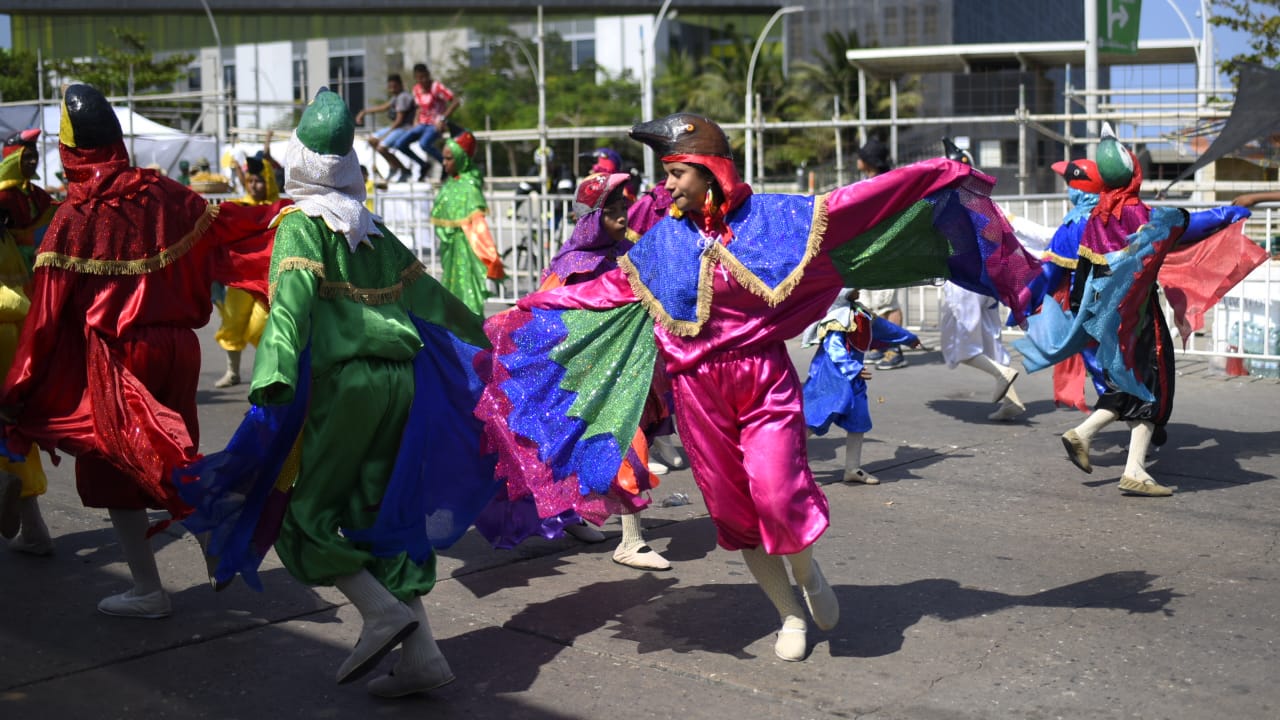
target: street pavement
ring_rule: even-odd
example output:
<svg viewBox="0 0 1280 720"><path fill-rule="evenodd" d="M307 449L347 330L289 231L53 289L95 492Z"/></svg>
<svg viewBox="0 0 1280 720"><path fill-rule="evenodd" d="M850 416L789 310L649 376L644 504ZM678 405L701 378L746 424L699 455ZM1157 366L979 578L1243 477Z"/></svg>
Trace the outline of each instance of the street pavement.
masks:
<svg viewBox="0 0 1280 720"><path fill-rule="evenodd" d="M831 503L831 526L815 550L840 601L843 621L831 632L811 631L812 654L799 664L779 661L772 650L778 617L736 554L716 548L713 527L687 469L665 475L654 500L688 492L691 505L654 508L643 515L648 539L674 563L671 572L643 573L610 562L620 526L606 524L606 544L534 540L513 551L493 551L473 531L439 557L439 583L426 600L433 628L458 680L430 694L397 702L371 698L359 682L338 687L332 677L359 634L359 616L336 590L300 586L271 555L264 565L262 594L238 582L219 594L209 589L195 540L176 525L155 538L161 573L174 601L174 617L157 621L111 618L95 612L99 598L128 588L128 575L105 512L83 508L76 497L70 460L50 470L51 488L43 503L58 551L46 560L0 551L0 718L32 720L75 718L593 718L859 718L929 720L1008 718L1280 718L1280 506L1275 483L1280 470L1280 387L1275 380L1223 377L1199 359L1182 359L1168 444L1152 455L1151 474L1179 490L1172 498L1128 498L1117 490L1128 429L1113 424L1094 442L1094 474L1084 475L1066 460L1058 436L1083 416L1051 403L1049 373L1022 377L1016 385L1029 411L1016 423L988 422L990 378L966 367L950 371L936 352L908 352L909 367L876 374L870 382L874 430L867 436L863 465L883 480L880 486L842 485L843 434L810 439L810 462ZM246 386L214 390L224 362L207 327L200 402L203 450L223 446L246 408ZM802 378L810 354L792 345Z"/></svg>

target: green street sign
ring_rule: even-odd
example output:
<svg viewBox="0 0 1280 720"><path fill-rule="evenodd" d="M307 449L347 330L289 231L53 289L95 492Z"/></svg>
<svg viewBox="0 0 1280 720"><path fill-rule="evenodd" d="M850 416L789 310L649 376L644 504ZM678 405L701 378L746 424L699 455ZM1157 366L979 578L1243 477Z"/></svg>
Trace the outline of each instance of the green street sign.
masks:
<svg viewBox="0 0 1280 720"><path fill-rule="evenodd" d="M1097 33L1099 50L1104 52L1136 54L1141 10L1141 0L1097 0Z"/></svg>

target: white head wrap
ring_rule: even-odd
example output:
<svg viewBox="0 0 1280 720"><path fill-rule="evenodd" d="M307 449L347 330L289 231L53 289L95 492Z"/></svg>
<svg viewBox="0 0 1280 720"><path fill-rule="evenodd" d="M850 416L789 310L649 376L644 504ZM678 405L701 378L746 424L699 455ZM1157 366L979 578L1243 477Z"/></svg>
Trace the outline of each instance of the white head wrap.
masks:
<svg viewBox="0 0 1280 720"><path fill-rule="evenodd" d="M366 196L365 183L354 149L342 156L319 154L307 148L299 139L295 131L290 140L285 156L286 176L285 191L294 199L296 208L309 216L322 218L331 230L344 235L352 252L371 236L382 236L374 224L383 222L381 218L368 210L364 203Z"/></svg>

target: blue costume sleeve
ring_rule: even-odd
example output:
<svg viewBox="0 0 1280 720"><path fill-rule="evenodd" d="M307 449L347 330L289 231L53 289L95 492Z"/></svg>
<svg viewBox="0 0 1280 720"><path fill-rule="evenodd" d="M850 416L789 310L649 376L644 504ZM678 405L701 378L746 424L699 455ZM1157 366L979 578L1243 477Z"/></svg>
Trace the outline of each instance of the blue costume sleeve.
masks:
<svg viewBox="0 0 1280 720"><path fill-rule="evenodd" d="M1190 213L1190 222L1177 242L1178 246L1184 246L1203 240L1233 223L1250 217L1252 213L1248 208L1228 205Z"/></svg>
<svg viewBox="0 0 1280 720"><path fill-rule="evenodd" d="M918 337L913 333L877 315L873 320L871 329L873 342L876 346L906 345L911 346L919 342Z"/></svg>

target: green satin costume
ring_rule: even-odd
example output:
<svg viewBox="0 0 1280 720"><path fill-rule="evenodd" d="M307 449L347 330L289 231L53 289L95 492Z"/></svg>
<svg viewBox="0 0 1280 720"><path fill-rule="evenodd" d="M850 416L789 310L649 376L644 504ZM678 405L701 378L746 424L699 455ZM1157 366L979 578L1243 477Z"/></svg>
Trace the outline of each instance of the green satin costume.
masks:
<svg viewBox="0 0 1280 720"><path fill-rule="evenodd" d="M298 383L299 355L310 341L312 382L309 412L300 437L300 467L275 548L288 571L308 585L331 585L335 579L366 568L401 601L429 592L435 581L434 554L419 566L404 555L381 559L339 534L339 527L366 528L372 526L394 464L414 392L412 359L423 346L409 313L447 329L468 343L487 347L480 318L426 273L422 264L385 226L352 252L343 236L330 230L323 219L287 211L278 225L270 270L271 304L268 322L256 355L250 400L256 404L277 404L290 400Z"/></svg>

